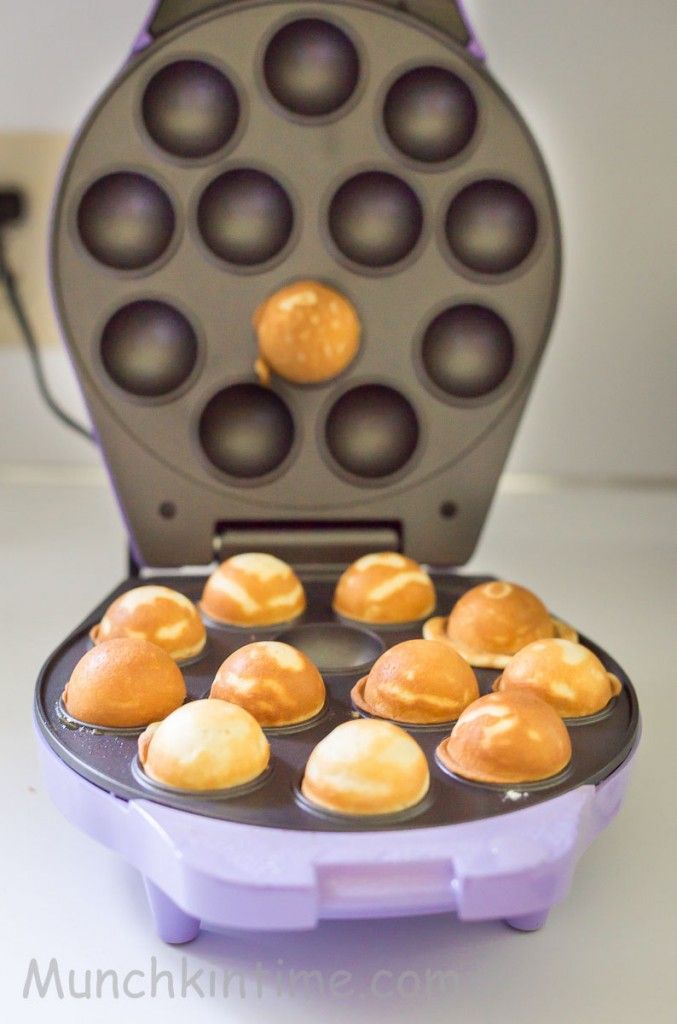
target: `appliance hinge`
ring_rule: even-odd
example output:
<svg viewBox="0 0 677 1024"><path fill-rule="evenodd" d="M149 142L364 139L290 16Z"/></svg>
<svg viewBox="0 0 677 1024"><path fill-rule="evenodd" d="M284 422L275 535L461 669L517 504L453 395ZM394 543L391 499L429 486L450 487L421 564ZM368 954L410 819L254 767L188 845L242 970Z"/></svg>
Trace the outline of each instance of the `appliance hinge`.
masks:
<svg viewBox="0 0 677 1024"><path fill-rule="evenodd" d="M221 561L235 554L256 551L269 553L297 566L345 566L362 555L382 551L401 551L403 546L402 526L400 522L330 521L267 521L221 522L217 524L214 539L214 552L216 560Z"/></svg>

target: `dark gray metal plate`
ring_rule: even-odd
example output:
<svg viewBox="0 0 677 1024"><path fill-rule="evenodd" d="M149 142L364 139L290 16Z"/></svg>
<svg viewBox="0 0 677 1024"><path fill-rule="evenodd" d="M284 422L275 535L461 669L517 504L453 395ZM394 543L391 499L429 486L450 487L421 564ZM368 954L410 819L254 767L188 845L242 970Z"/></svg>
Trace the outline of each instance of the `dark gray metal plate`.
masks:
<svg viewBox="0 0 677 1024"><path fill-rule="evenodd" d="M553 194L540 155L521 117L481 64L444 34L404 13L364 1L299 4L244 1L184 23L134 58L96 106L74 146L58 196L53 241L54 287L64 331L124 510L139 561L157 566L209 563L216 522L389 520L402 523L403 547L417 559L438 565L461 564L472 551L523 408L552 320L560 277L559 233ZM240 416L228 416L233 389L251 382L256 348L251 314L268 295L291 281L312 276L343 291L357 307L365 332L360 356L340 378L321 386L300 387L273 380L277 406L252 390L243 415L251 427L239 432ZM361 451L364 434L393 440ZM445 502L458 508L452 521L439 513ZM175 509L170 518L158 511L170 501ZM444 116L430 115L437 99Z"/></svg>
<svg viewBox="0 0 677 1024"><path fill-rule="evenodd" d="M236 798L211 800L148 790L132 772L137 743L135 736L68 727L58 712L59 698L74 666L89 647L88 631L116 595L139 584L137 579L128 580L109 596L49 659L38 683L36 694L36 718L45 737L57 754L80 775L120 797L148 799L203 815L256 825L303 830L353 830L363 828L418 828L457 823L497 815L554 797L579 786L601 781L625 760L639 735L639 714L635 692L627 676L614 660L589 640L584 641L623 682L623 690L604 715L568 726L574 752L570 769L553 781L536 787L497 787L472 784L450 777L435 763L434 750L450 729L410 729L429 759L432 781L430 797L416 814L407 814L402 821L365 822L319 815L300 805L295 793L310 752L323 736L353 714L349 692L381 650L420 634L421 624L364 630L360 626L340 624L330 607L336 577L322 573L302 576L309 598L309 612L293 625L254 633L208 626L209 642L204 656L183 669L190 698L206 697L218 667L233 650L253 640L278 636L305 649L323 668L329 696L326 714L310 728L283 734L270 733L273 772L262 786ZM439 597L438 613L446 613L459 595L480 579L446 575L434 577ZM179 590L194 600L199 599L205 578L170 576L152 580ZM477 670L481 693L489 692L497 671Z"/></svg>

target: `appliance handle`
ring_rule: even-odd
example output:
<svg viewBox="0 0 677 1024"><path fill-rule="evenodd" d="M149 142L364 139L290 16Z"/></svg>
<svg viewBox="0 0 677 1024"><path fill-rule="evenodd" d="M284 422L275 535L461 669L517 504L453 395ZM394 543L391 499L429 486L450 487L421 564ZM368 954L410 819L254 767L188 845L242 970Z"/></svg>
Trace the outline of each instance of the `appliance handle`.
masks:
<svg viewBox="0 0 677 1024"><path fill-rule="evenodd" d="M396 0L378 0L376 1L405 11L445 32L478 59L484 59L484 52L473 30L461 0ZM206 11L239 0L154 0L143 37L147 44L186 21L201 14Z"/></svg>

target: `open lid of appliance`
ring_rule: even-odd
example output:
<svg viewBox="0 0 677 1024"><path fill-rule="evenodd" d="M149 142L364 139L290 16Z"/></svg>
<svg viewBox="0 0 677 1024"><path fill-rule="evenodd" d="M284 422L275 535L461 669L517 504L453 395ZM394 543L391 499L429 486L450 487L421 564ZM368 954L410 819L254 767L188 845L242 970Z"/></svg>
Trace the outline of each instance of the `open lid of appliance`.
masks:
<svg viewBox="0 0 677 1024"><path fill-rule="evenodd" d="M56 201L52 247L53 283L60 320L139 563L156 567L203 565L236 551L262 549L296 562L343 563L367 551L397 547L425 564L460 565L473 553L551 327L560 281L560 237L553 191L542 159L524 120L482 64L480 51L457 3L433 0L396 6L379 0L203 2L158 3L133 54L88 117L71 150ZM296 385L274 375L267 387L253 373L258 348L251 317L264 300L290 282L312 279L329 285L351 300L362 324L360 354L340 376L321 384Z"/></svg>

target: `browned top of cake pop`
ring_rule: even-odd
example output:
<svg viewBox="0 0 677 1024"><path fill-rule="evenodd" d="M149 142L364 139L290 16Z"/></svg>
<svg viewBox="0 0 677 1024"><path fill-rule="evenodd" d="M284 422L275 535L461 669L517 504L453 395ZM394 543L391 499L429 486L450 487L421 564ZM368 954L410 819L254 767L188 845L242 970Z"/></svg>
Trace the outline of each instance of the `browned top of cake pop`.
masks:
<svg viewBox="0 0 677 1024"><path fill-rule="evenodd" d="M479 698L462 713L451 734L438 748L438 758L450 771L474 781L501 784L534 782L550 778L563 770L571 759L572 750L569 735L560 717L549 704L531 693L511 691L503 693L492 693Z"/></svg>
<svg viewBox="0 0 677 1024"><path fill-rule="evenodd" d="M210 692L210 697L226 700L244 707L262 726L279 727L306 721L319 713L324 705L326 697L324 682L318 670L307 656L290 645L275 641L259 641L242 647L229 656L218 670Z"/></svg>
<svg viewBox="0 0 677 1024"><path fill-rule="evenodd" d="M130 637L106 640L87 652L76 665L64 690L63 703L68 713L78 720L94 725L116 728L139 727L163 718L182 704L186 697L185 683L179 668L168 654L156 645L145 640Z"/></svg>
<svg viewBox="0 0 677 1024"><path fill-rule="evenodd" d="M150 779L177 788L196 791L226 789L246 784L261 775L268 766L270 755L269 743L255 719L241 707L222 701L201 700L188 703L172 713L164 721L152 724L138 740L139 760Z"/></svg>
<svg viewBox="0 0 677 1024"><path fill-rule="evenodd" d="M351 303L336 290L314 281L298 281L281 289L265 301L256 312L254 322L258 337L260 355L257 370L265 382L270 370L289 381L301 384L316 383L332 379L342 372L354 359L359 348L361 328L357 314Z"/></svg>
<svg viewBox="0 0 677 1024"><path fill-rule="evenodd" d="M196 656L204 647L206 640L206 631L195 605L181 593L163 586L145 585L128 591L118 597L107 609L101 621L91 632L91 638L96 643L120 637L129 637L148 640L160 647L176 660L182 660Z"/></svg>
<svg viewBox="0 0 677 1024"><path fill-rule="evenodd" d="M276 557L261 553L242 553L234 556L223 562L212 574L206 584L201 603L202 610L213 620L227 624L244 627L273 625L295 618L305 610L306 600L302 585L291 567Z"/></svg>
<svg viewBox="0 0 677 1024"><path fill-rule="evenodd" d="M521 649L509 662L494 686L496 692L532 692L544 699L563 717L579 717L594 714L606 707L611 699L620 692L621 684L615 675L609 673L594 653L582 645L565 639L554 638L534 642Z"/></svg>
<svg viewBox="0 0 677 1024"><path fill-rule="evenodd" d="M529 590L516 584L500 580L475 586L462 595L454 605L447 619L433 618L424 626L424 636L430 639L445 640L453 645L470 663L479 667L504 667L511 656L527 644L537 640L562 635L577 640L575 632L569 627L553 618L541 600Z"/></svg>
<svg viewBox="0 0 677 1024"><path fill-rule="evenodd" d="M429 772L425 755L414 739L405 731L392 723L374 719L357 719L340 724L315 747L308 760L301 788L306 798L319 806L338 813L350 815L375 815L399 812L417 804L429 789Z"/></svg>
<svg viewBox="0 0 677 1024"><path fill-rule="evenodd" d="M425 724L455 720L466 706L479 696L478 684L472 669L451 646L434 641L415 639L397 644L384 653L375 663L367 677L359 682L352 692L353 700L357 707L371 714L401 722Z"/></svg>
<svg viewBox="0 0 677 1024"><path fill-rule="evenodd" d="M373 624L392 624L418 620L429 614L435 608L436 598L434 586L429 576L417 562L401 554L393 552L381 552L360 557L340 577L335 591L333 605L335 612L347 618Z"/></svg>

